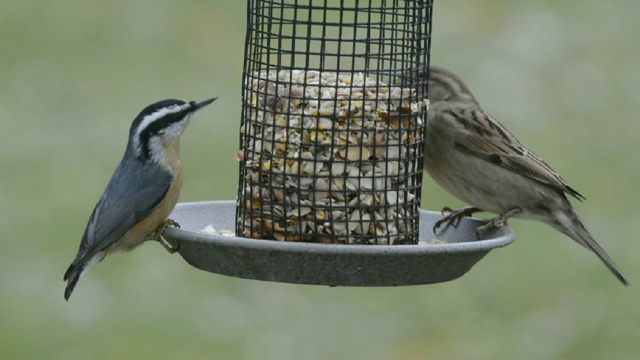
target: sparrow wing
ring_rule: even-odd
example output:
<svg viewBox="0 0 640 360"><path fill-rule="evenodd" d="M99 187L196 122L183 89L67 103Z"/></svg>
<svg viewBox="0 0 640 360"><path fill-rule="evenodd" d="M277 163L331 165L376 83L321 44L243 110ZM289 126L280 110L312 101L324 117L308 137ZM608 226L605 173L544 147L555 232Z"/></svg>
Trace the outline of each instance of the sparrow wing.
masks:
<svg viewBox="0 0 640 360"><path fill-rule="evenodd" d="M466 133L455 140L455 146L461 150L504 168L568 194L580 200L585 200L584 196L568 185L566 181L541 158L521 144L519 140L495 119L480 109L470 109L458 110L450 109L445 114L451 117L465 129Z"/></svg>

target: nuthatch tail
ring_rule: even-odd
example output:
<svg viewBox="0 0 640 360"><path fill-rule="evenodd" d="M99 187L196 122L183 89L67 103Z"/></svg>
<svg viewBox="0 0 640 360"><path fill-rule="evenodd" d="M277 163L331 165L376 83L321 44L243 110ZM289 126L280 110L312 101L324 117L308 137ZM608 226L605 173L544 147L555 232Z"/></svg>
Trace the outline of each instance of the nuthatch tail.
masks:
<svg viewBox="0 0 640 360"><path fill-rule="evenodd" d="M130 129L129 139L124 156L92 213L82 239L77 256L63 276L67 284L64 295L67 301L79 278L102 260L111 252L132 250L146 240L157 240L172 253L176 250L163 242L162 232L168 225L178 225L167 218L177 203L183 182L183 172L179 152L180 136L188 125L196 111L212 103L217 98L213 98L198 103L172 99L161 101L148 106L135 118Z"/></svg>

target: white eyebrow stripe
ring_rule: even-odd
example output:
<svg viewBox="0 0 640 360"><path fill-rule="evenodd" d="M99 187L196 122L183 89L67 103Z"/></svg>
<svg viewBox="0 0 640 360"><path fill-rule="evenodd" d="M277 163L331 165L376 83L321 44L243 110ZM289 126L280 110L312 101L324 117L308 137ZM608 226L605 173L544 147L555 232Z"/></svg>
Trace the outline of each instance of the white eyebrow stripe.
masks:
<svg viewBox="0 0 640 360"><path fill-rule="evenodd" d="M155 112L144 117L136 131L136 138L151 124L161 118L169 114L176 113L184 110L192 106L188 103L181 105L174 105L169 107L163 108Z"/></svg>

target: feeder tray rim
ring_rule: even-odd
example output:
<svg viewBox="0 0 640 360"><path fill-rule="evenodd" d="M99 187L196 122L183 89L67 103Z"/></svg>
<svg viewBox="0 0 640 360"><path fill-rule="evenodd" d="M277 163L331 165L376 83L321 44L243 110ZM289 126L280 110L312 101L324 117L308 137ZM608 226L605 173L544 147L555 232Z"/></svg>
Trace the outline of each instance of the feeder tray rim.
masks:
<svg viewBox="0 0 640 360"><path fill-rule="evenodd" d="M446 242L442 243L404 244L391 245L385 244L378 245L358 244L341 244L283 241L264 239L257 239L234 236L227 236L205 233L201 231L181 228L167 228L164 234L170 238L182 241L189 241L207 243L214 241L221 244L232 245L240 244L244 247L253 248L261 248L265 247L275 250L280 247L284 250L292 250L309 252L320 251L330 253L358 252L363 254L370 253L386 253L390 255L397 253L403 254L419 252L434 253L463 252L473 252L484 250L489 250L509 245L513 240L510 236L514 231L506 226L496 232L496 238L481 240L462 241L452 243ZM228 199L227 201L201 201L177 204L178 208L186 206L207 206L217 203L222 204L237 203ZM465 220L478 222L483 220L469 217ZM421 212L436 212L421 210Z"/></svg>

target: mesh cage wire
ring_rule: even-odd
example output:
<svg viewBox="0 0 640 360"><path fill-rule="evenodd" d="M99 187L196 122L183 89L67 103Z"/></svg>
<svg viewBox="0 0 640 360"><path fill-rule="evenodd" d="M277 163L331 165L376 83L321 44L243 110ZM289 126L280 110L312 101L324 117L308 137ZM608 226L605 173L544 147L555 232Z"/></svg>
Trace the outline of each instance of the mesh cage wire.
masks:
<svg viewBox="0 0 640 360"><path fill-rule="evenodd" d="M240 166L236 234L250 238L329 243L368 244L416 244L419 239L419 224L427 102L421 94L426 94L427 78L422 70L428 69L429 58L432 1L419 0L249 0L244 70L239 160Z"/></svg>

